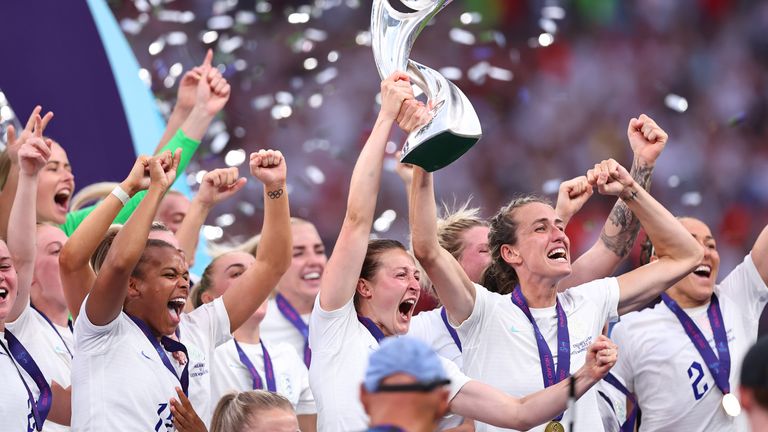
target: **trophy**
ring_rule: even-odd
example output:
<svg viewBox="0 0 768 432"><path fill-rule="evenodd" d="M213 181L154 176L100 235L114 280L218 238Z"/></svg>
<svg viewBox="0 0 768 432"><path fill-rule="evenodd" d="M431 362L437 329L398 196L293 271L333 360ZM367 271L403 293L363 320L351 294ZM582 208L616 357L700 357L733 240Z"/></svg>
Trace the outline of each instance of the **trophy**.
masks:
<svg viewBox="0 0 768 432"><path fill-rule="evenodd" d="M432 18L453 0L399 0L412 12L401 12L393 8L388 0L373 0L371 22L372 46L376 65L381 78L386 78L397 70L404 71L409 75L411 82L420 88L428 98L428 106L432 109L433 119L427 124L411 132L402 150L401 162L417 165L430 172L443 168L457 159L473 146L480 138L482 134L480 122L470 102L458 87L444 77L438 72L408 58L416 38Z"/></svg>

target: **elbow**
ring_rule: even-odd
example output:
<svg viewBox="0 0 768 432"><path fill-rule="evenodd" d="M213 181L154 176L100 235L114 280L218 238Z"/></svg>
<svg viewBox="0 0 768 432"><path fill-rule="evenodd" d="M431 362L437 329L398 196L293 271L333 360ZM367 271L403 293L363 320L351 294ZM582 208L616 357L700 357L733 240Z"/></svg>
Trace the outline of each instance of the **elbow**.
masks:
<svg viewBox="0 0 768 432"><path fill-rule="evenodd" d="M439 249L432 243L428 241L419 241L418 237L415 234L412 240L412 246L414 255L421 265L425 267L425 268L436 261L439 254Z"/></svg>
<svg viewBox="0 0 768 432"><path fill-rule="evenodd" d="M61 271L68 272L72 272L76 270L79 266L77 260L72 256L74 253L73 251L65 246L61 251L59 258L59 266Z"/></svg>
<svg viewBox="0 0 768 432"><path fill-rule="evenodd" d="M689 267L689 271L693 271L696 267L702 260L704 257L704 248L698 242L692 241L690 247L686 250L685 260L686 266Z"/></svg>

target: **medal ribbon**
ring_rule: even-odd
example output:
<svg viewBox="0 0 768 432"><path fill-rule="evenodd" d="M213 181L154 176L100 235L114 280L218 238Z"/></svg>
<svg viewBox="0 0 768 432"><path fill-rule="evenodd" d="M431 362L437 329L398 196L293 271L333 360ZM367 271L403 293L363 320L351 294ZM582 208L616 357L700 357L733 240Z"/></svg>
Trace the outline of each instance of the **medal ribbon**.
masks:
<svg viewBox="0 0 768 432"><path fill-rule="evenodd" d="M612 374L609 372L604 378L605 381L613 386L621 392L631 401L633 406L624 423L620 427L620 432L633 432L638 408L636 399L632 393ZM615 412L612 402L606 396L601 393L600 395L604 397L614 411Z"/></svg>
<svg viewBox="0 0 768 432"><path fill-rule="evenodd" d="M661 297L666 306L672 311L682 325L686 333L706 364L715 381L715 383L724 395L730 393L729 379L731 362L726 332L717 296L713 292L707 314L712 330L716 348L719 355L715 354L701 331L694 322L677 303L666 294L662 292Z"/></svg>
<svg viewBox="0 0 768 432"><path fill-rule="evenodd" d="M264 388L262 380L253 364L241 347L237 340L234 340L238 355L242 363L248 370L252 379L253 390L260 390ZM264 359L264 366L267 385L267 389L271 392L276 392L276 386L273 366L271 358L263 341L260 341Z"/></svg>
<svg viewBox="0 0 768 432"><path fill-rule="evenodd" d="M278 293L275 298L278 309L283 316L301 333L305 341L304 350L304 362L308 369L311 362L311 352L308 341L309 335L309 329L307 324L303 320L300 315L296 310L282 295Z"/></svg>
<svg viewBox="0 0 768 432"><path fill-rule="evenodd" d="M375 338L377 342L379 342L386 337L380 328L370 319L361 315L357 315L358 320L367 328L371 335Z"/></svg>
<svg viewBox="0 0 768 432"><path fill-rule="evenodd" d="M189 371L188 369L190 361L186 347L180 342L174 340L166 336L162 336L159 342L152 332L148 325L143 321L135 317L129 315L130 318L141 330L155 349L164 365L179 381L182 387L184 394L188 396L189 382ZM165 351L173 352L182 351L187 359L180 378L176 371Z"/></svg>
<svg viewBox="0 0 768 432"><path fill-rule="evenodd" d="M440 315L445 326L451 337L455 343L458 348L460 352L463 352L462 345L460 340L456 331L450 324L448 321L447 313L445 307L442 307Z"/></svg>
<svg viewBox="0 0 768 432"><path fill-rule="evenodd" d="M68 345L56 327L52 322L43 312L38 309L33 305L30 305L32 309L39 313L55 332L62 342L70 356L70 358L73 358L73 354ZM68 328L72 329L71 325L71 321L68 320Z"/></svg>
<svg viewBox="0 0 768 432"><path fill-rule="evenodd" d="M567 378L570 374L570 344L568 328L567 317L558 300L556 297L556 311L558 319L557 330L557 344L558 362L556 371L553 356L545 339L541 333L535 320L532 315L525 299L519 286L518 285L511 294L512 303L519 307L529 320L533 328L539 353L541 369L545 388L553 385ZM554 420L558 421L562 419L563 412Z"/></svg>
<svg viewBox="0 0 768 432"><path fill-rule="evenodd" d="M13 362L22 381L28 393L28 399L35 422L36 431L41 431L50 410L52 402L52 391L43 374L27 350L7 328L5 331L5 338L8 344L7 349L5 344L0 343ZM23 376L16 365L21 366L33 380L39 389L40 395L37 403L30 389Z"/></svg>

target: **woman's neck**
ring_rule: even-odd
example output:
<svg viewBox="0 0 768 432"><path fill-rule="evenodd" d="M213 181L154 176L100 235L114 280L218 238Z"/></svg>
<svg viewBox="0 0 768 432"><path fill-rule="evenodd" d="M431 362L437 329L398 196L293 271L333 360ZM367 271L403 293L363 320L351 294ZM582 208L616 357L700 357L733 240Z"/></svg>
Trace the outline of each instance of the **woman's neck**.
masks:
<svg viewBox="0 0 768 432"><path fill-rule="evenodd" d="M51 320L51 322L61 327L67 327L69 320L69 312L66 306L60 302L42 295L32 295L32 303L35 307L38 310Z"/></svg>
<svg viewBox="0 0 768 432"><path fill-rule="evenodd" d="M297 312L301 315L303 315L311 313L314 305L315 300L313 296L313 298L308 298L297 293L289 290L281 290L280 293Z"/></svg>
<svg viewBox="0 0 768 432"><path fill-rule="evenodd" d="M532 279L534 280L521 281L520 286L529 308L543 308L555 306L556 302L557 287L556 282L546 279Z"/></svg>
<svg viewBox="0 0 768 432"><path fill-rule="evenodd" d="M233 334L234 338L239 342L251 344L256 344L260 343L260 320L255 320L251 318L238 328Z"/></svg>
<svg viewBox="0 0 768 432"><path fill-rule="evenodd" d="M360 316L367 318L373 322L383 333L387 337L391 336L394 334L386 328L375 316L373 310L368 301L362 300L356 312Z"/></svg>

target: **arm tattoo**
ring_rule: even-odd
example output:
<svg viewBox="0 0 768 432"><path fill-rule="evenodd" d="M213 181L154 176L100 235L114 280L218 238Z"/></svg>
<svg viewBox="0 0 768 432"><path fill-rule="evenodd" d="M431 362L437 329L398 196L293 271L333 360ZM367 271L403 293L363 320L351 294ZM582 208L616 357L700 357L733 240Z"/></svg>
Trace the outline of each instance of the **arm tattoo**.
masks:
<svg viewBox="0 0 768 432"><path fill-rule="evenodd" d="M601 233L600 238L606 247L620 257L625 257L632 248L635 239L639 231L640 225L639 221L622 200L618 200L610 213L609 218L611 229L607 229L609 224L607 222ZM630 173L635 181L644 189L649 190L651 181L651 174L654 167L646 166L642 166L640 162L635 158Z"/></svg>
<svg viewBox="0 0 768 432"><path fill-rule="evenodd" d="M267 194L270 199L276 199L280 198L283 194L283 189L281 188L274 191L268 191Z"/></svg>

